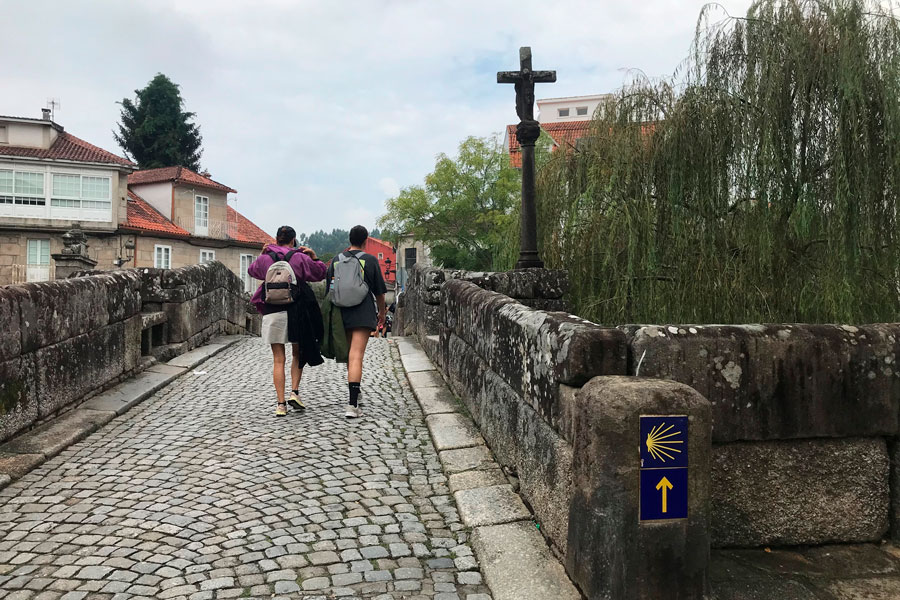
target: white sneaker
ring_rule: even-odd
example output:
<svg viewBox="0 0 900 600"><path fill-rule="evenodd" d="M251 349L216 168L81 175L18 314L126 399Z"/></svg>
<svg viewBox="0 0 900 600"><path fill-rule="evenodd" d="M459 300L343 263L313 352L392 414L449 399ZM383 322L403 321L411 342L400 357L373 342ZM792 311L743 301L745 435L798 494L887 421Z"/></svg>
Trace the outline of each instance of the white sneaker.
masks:
<svg viewBox="0 0 900 600"><path fill-rule="evenodd" d="M346 408L345 414L344 416L349 419L356 418L360 418L360 410L358 406L353 406L348 404Z"/></svg>

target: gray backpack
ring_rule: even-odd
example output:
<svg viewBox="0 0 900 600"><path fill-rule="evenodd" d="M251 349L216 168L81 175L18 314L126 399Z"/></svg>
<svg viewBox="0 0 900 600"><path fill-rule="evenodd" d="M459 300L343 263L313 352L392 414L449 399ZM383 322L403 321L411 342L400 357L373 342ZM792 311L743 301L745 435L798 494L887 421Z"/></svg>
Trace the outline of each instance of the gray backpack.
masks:
<svg viewBox="0 0 900 600"><path fill-rule="evenodd" d="M363 263L354 255L348 252L339 254L333 264L333 278L331 288L331 298L334 305L341 307L355 307L362 303L369 295L369 287L365 281Z"/></svg>
<svg viewBox="0 0 900 600"><path fill-rule="evenodd" d="M296 275L289 262L292 256L297 253L297 250L290 250L286 256L271 251L267 253L275 262L267 269L263 286L263 298L266 304L275 305L285 305L293 303L297 298L299 291Z"/></svg>

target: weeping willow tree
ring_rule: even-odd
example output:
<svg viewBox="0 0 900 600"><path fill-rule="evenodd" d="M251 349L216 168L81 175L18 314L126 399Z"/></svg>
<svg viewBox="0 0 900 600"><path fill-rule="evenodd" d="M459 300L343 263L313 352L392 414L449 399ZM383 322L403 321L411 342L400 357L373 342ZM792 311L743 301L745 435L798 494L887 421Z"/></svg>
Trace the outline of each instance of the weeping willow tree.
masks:
<svg viewBox="0 0 900 600"><path fill-rule="evenodd" d="M900 177L900 32L897 21L880 6L857 0L756 1L745 18L722 18L719 10L708 6L700 17L691 55L669 82L636 79L596 112L592 134L572 152L557 152L538 174L540 249L547 266L570 269L575 310L581 315L601 323L646 322L849 322L896 321L900 316L900 237L897 230Z"/></svg>

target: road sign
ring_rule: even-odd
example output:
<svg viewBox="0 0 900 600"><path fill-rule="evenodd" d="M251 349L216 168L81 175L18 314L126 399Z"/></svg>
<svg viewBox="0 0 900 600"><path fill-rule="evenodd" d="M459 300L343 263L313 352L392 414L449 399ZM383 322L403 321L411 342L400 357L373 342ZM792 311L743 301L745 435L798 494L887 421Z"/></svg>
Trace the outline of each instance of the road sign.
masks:
<svg viewBox="0 0 900 600"><path fill-rule="evenodd" d="M688 417L683 415L667 415L663 416L640 416L640 521L686 518L688 501Z"/></svg>

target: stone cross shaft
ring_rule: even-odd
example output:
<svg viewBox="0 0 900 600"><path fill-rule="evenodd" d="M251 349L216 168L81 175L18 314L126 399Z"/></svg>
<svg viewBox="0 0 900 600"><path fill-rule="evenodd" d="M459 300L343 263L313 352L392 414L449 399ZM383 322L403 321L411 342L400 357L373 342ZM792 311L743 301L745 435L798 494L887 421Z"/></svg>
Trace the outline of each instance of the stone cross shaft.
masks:
<svg viewBox="0 0 900 600"><path fill-rule="evenodd" d="M521 147L522 167L521 249L519 259L516 264L516 268L543 268L543 263L540 259L537 248L537 233L534 176L535 171L534 160L534 146L540 134L540 125L533 117L534 95L534 83L552 83L556 81L556 71L532 71L532 57L530 47L520 47L520 71L502 71L497 73L497 83L515 83L516 99L516 110L521 122L517 126L516 137Z"/></svg>

